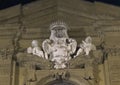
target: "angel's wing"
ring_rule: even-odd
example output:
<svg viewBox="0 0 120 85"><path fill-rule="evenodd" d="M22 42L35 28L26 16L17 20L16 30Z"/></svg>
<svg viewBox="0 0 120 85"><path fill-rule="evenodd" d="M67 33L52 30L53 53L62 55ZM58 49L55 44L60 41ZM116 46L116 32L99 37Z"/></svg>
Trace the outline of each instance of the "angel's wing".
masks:
<svg viewBox="0 0 120 85"><path fill-rule="evenodd" d="M70 45L69 43L70 49L71 47L70 54L76 53L75 52L77 47L77 43L76 40L75 40L71 38L69 40Z"/></svg>
<svg viewBox="0 0 120 85"><path fill-rule="evenodd" d="M48 54L50 54L51 45L50 47L50 45L51 41L48 39L47 39L43 41L42 46L44 52Z"/></svg>

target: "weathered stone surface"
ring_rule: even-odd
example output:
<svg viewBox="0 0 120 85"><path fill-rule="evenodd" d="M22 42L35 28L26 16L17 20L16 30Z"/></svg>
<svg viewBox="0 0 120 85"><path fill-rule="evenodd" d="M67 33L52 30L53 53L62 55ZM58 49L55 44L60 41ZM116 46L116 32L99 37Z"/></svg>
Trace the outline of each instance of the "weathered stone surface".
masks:
<svg viewBox="0 0 120 85"><path fill-rule="evenodd" d="M120 83L120 72L119 74L120 70L120 64L119 60L120 60L119 56L113 56L115 57L111 56L110 55L108 62L109 66L108 70L109 68L109 72L110 78L109 76L110 80L110 85L114 85L112 84L119 85Z"/></svg>
<svg viewBox="0 0 120 85"><path fill-rule="evenodd" d="M21 10L20 4L3 10L0 10L0 53L6 49L9 49L12 56L12 60L8 60L4 59L3 55L6 55L6 53L0 54L1 58L0 59L0 85L24 85L25 83L34 85L38 84L41 85L39 80L44 80L41 82L45 82L44 79L46 76L59 71L53 70L54 71L48 70L39 70L31 69L28 72L28 68L20 67L15 62L14 65L12 61L16 62L16 54L20 52L19 51L23 52L24 51L25 52L27 47L31 45L31 41L38 39L40 46L42 43L44 39L49 38L50 33L49 29L49 25L53 22L59 20L63 21L69 25L70 29L68 32L69 36L75 39L79 43L83 42L81 41L87 36L91 36L93 39L93 43L101 50L102 48L103 56L105 56L100 59L105 58L106 60L104 64L99 66L100 74L95 74L99 71L97 70L96 69L94 74L97 77L93 83L92 80L87 80L93 85L120 85L120 62L119 64L120 58L119 59L120 53L120 38L119 40L120 34L120 7L112 6L113 5L104 4L100 2L91 3L86 1L80 0L37 0L37 1L24 5ZM85 74L83 70L73 68L75 69L70 69L71 76L70 79L80 84L79 78L80 80L82 75L83 77ZM23 53L20 57L20 60L22 57L24 61L28 61L27 64L32 63L31 61L36 62L43 62L44 60L36 58L36 56L31 56L29 57ZM84 63L84 61L82 60L78 59L74 60L79 62L74 62L70 61L74 64L77 63ZM44 66L44 63L42 63L43 68L50 68ZM51 62L45 62L45 65L49 64ZM97 54L98 59L101 54ZM47 77L48 81L47 82L51 81ZM38 80L36 80L36 74ZM29 77L28 81L27 77ZM89 74L89 69L88 72ZM100 80L99 78L100 75Z"/></svg>

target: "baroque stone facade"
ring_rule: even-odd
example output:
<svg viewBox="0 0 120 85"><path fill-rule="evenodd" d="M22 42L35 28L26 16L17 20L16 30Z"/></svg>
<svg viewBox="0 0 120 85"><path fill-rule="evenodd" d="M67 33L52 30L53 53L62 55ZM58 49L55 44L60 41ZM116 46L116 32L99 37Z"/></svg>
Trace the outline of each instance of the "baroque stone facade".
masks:
<svg viewBox="0 0 120 85"><path fill-rule="evenodd" d="M120 38L119 40L120 34L120 7L118 7L98 2L92 3L82 0L39 0L22 6L18 5L0 11L0 85L48 85L61 84L65 83L69 85L120 85L120 62L119 64L120 58ZM49 38L50 34L49 26L52 22L59 21L57 20L63 21L68 24L69 28L68 33L70 37L75 39L80 44L87 36L91 36L95 45L97 49L89 54L93 57L87 59L84 55L80 55L74 59L69 61L70 65L70 69L66 69L58 70L52 69L52 65L53 63L48 60L45 60L36 56L30 55L32 54L27 54L26 50L31 44L32 40L38 40L40 47L44 40ZM92 78L87 78L86 75L92 76Z"/></svg>

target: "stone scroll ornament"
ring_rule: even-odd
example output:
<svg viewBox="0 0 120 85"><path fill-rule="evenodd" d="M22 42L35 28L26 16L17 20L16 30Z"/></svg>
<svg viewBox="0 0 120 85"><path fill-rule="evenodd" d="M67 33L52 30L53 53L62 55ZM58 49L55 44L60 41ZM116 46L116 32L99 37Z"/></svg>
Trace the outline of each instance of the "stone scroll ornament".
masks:
<svg viewBox="0 0 120 85"><path fill-rule="evenodd" d="M43 52L41 49L38 45L38 41L37 40L33 40L32 43L32 47L30 47L27 49L27 53L32 53L30 54L36 55L45 59L49 60L54 63L54 68L57 69L63 69L68 67L68 61L72 59L73 58L77 57L80 53L84 52L86 54L84 55L89 55L89 52L94 49L95 49L95 47L92 43L92 38L90 36L85 39L85 41L82 41L82 44L80 44L80 48L76 51L77 47L77 43L76 40L73 39L68 36L67 32L69 28L64 22L63 22L57 21L59 22L52 23L50 26L51 35L50 35L49 39L47 39L43 41L42 46Z"/></svg>

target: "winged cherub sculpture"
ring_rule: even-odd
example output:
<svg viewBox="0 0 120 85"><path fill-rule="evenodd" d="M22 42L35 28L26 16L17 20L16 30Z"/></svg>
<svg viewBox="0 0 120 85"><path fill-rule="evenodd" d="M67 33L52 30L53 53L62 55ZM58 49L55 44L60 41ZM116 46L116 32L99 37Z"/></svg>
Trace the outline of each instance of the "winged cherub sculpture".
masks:
<svg viewBox="0 0 120 85"><path fill-rule="evenodd" d="M36 55L43 58L44 57L43 52L38 45L38 41L37 40L33 40L31 44L33 46L28 48L27 49L27 53L31 54Z"/></svg>

